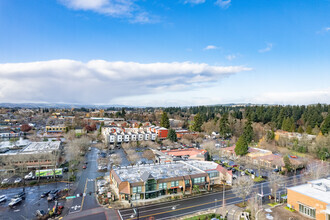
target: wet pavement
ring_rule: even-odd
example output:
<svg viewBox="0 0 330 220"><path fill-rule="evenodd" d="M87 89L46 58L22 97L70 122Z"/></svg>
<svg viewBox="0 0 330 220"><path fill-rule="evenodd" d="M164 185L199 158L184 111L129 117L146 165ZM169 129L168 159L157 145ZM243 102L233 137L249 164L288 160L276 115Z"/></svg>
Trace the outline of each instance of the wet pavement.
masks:
<svg viewBox="0 0 330 220"><path fill-rule="evenodd" d="M45 191L56 189L63 189L67 187L66 183L59 182L37 186L29 187L25 187L26 198L19 204L11 208L8 205L13 197L19 192L23 191L23 187L15 188L4 189L0 190L0 195L7 195L7 201L0 204L0 219L13 220L17 220L34 219L36 210L42 210L47 211L49 207L51 209L54 205L54 201L48 202L46 197L44 198L40 198L40 195ZM64 200L59 200L59 202L62 206L64 204Z"/></svg>

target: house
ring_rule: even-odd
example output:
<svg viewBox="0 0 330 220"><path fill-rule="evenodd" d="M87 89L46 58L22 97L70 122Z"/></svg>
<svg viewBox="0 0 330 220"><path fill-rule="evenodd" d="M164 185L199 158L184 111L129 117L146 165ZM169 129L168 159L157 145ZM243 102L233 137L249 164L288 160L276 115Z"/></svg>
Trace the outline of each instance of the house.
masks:
<svg viewBox="0 0 330 220"><path fill-rule="evenodd" d="M330 178L326 179L320 179L308 182L309 183L287 188L287 203L288 207L294 209L303 215L307 217L312 219L323 220L330 220Z"/></svg>

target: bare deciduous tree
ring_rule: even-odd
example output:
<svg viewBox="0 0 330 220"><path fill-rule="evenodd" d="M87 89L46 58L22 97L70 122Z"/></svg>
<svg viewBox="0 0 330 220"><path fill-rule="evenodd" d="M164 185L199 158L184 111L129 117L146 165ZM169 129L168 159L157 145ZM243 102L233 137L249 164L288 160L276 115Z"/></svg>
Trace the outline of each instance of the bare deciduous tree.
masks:
<svg viewBox="0 0 330 220"><path fill-rule="evenodd" d="M233 185L233 187L232 189L234 194L238 197L243 199L243 203L244 205L247 197L247 196L251 194L253 187L254 183L252 179L248 176L242 176L238 178Z"/></svg>
<svg viewBox="0 0 330 220"><path fill-rule="evenodd" d="M155 156L152 150L146 150L144 151L142 156L147 159L149 160L153 160L154 161L155 160Z"/></svg>
<svg viewBox="0 0 330 220"><path fill-rule="evenodd" d="M268 178L269 178L269 185L271 189L271 192L275 199L276 202L277 199L277 192L281 185L282 183L283 185L283 176L279 174L275 173L271 173L273 174L270 174Z"/></svg>

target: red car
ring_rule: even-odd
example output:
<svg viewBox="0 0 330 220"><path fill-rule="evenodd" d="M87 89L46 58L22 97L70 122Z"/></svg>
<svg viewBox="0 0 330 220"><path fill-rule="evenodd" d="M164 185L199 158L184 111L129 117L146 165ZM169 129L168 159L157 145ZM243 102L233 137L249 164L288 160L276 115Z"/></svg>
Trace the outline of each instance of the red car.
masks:
<svg viewBox="0 0 330 220"><path fill-rule="evenodd" d="M85 165L84 164L83 169L86 169L88 167Z"/></svg>

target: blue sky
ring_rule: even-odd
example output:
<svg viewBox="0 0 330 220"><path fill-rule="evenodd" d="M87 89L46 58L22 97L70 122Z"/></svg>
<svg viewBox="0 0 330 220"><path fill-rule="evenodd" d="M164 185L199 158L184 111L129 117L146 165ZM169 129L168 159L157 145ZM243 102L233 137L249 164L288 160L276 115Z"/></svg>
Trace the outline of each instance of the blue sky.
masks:
<svg viewBox="0 0 330 220"><path fill-rule="evenodd" d="M67 103L145 105L156 106L216 104L238 102L242 103L291 104L330 103L330 0L324 0L267 0L157 0L153 1L123 0L2 0L0 4L0 102L54 102Z"/></svg>

